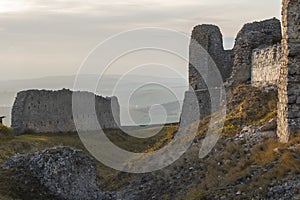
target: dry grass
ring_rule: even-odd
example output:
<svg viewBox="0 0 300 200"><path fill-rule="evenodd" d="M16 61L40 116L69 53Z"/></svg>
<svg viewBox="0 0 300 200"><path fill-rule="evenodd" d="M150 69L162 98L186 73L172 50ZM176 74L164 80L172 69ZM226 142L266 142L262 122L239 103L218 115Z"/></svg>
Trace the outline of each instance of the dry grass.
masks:
<svg viewBox="0 0 300 200"><path fill-rule="evenodd" d="M259 126L267 122L271 119L277 116L277 94L275 91L271 91L267 92L259 88L256 88L249 85L241 85L236 88L228 98L227 107L227 114L225 119L223 128L222 135L227 136L234 136L238 134L244 126L254 125L252 126ZM203 136L207 131L211 116L207 116L199 122L199 129L198 136Z"/></svg>
<svg viewBox="0 0 300 200"><path fill-rule="evenodd" d="M223 128L223 135L225 140L220 140L215 148L218 149L219 154L213 154L203 161L206 167L204 180L194 184L186 195L180 199L212 199L216 190L219 195L224 191L224 194L231 193L234 195L239 190L247 196L236 196L236 199L248 199L255 198L255 195L266 196L268 186L273 180L280 179L288 174L295 174L300 173L300 130L298 136L292 136L291 141L287 144L280 144L277 140L271 139L266 140L260 144L256 145L250 152L246 152L241 142L230 141L226 142L226 138L237 135L243 127L251 125L256 126L260 126L277 116L277 92L266 92L258 88L254 88L248 85L241 85L234 90L228 101L228 113L225 120L225 124ZM200 122L199 135L204 135L207 129L207 125L209 122L210 116ZM277 148L279 149L279 153L274 150ZM288 148L294 147L292 150Z"/></svg>
<svg viewBox="0 0 300 200"><path fill-rule="evenodd" d="M167 144L170 143L174 136L177 131L178 131L179 127L178 125L171 125L166 131L166 132L163 137L159 140L158 141L158 142L153 145L149 146L146 150L146 152L153 152L161 148Z"/></svg>
<svg viewBox="0 0 300 200"><path fill-rule="evenodd" d="M234 90L228 100L228 113L225 122L223 132L224 135L231 136L235 135L241 130L243 126L254 125L261 125L277 115L277 93L274 91L265 92L265 91L259 88L256 88L249 85L240 85Z"/></svg>
<svg viewBox="0 0 300 200"><path fill-rule="evenodd" d="M15 136L11 134L0 134L0 166L10 157L18 153L24 154L42 150L56 146L70 146L75 147L89 153L84 147L76 133L59 133L43 134L36 133L32 134L27 134L19 136ZM157 148L152 146L159 143L163 144L167 143L171 138L178 128L177 126L166 126L157 135L147 140L139 139L130 136L119 130L105 130L106 134L112 142L124 149L135 152L144 152L148 149ZM115 190L128 184L135 177L126 173L122 173L105 166L101 163L97 163L97 171L100 181L100 187L109 190ZM16 183L11 182L10 176L13 175L8 171L0 169L0 199L18 199L20 197L13 188L16 188ZM147 132L157 131L155 130L150 130L143 128L140 130Z"/></svg>
<svg viewBox="0 0 300 200"><path fill-rule="evenodd" d="M259 145L254 149L253 150L253 154L252 152L255 161L257 164L265 166L266 165L278 159L278 156L274 150L276 148L281 146L281 145L278 141L273 139L270 139Z"/></svg>
<svg viewBox="0 0 300 200"><path fill-rule="evenodd" d="M10 134L12 132L12 128L6 126L1 123L0 124L0 134Z"/></svg>
<svg viewBox="0 0 300 200"><path fill-rule="evenodd" d="M277 96L276 92L266 92L260 89L245 85L241 85L235 89L229 98L228 107L229 108L223 129L223 137L219 141L209 156L202 160L197 157L199 149L197 148L189 150L184 157L180 159L173 165L169 167L177 170L175 175L180 177L177 181L179 185L170 185L172 190L183 188L180 192L176 194L176 199L212 199L217 192L220 195L230 193L234 195L237 191L241 191L246 196L236 196L236 199L242 198L247 199L254 199L257 194L263 197L267 194L267 190L268 186L273 180L280 179L288 174L300 174L300 132L296 135L291 137L291 141L287 144L281 144L273 139L266 140L252 149L246 151L243 143L230 140L231 136L234 136L239 133L243 126L252 125L259 126L263 124L276 116ZM4 162L8 157L18 152L25 153L52 147L57 145L68 146L74 146L83 150L84 148L76 134L67 133L65 134L30 134L17 137L8 135L4 136L0 136L0 164ZM122 148L135 152L152 152L163 147L169 143L178 129L177 125L164 128L156 137L145 140L136 139L116 130L108 130L107 134L110 140ZM133 180L139 176L115 171L98 163L98 170L101 188L109 190L117 190L132 183ZM201 140L207 130L210 117L210 115L200 122L199 130L197 139ZM184 171L191 166L198 167L199 165L204 166L195 173L188 174ZM174 194L167 191L161 197L161 199L174 199ZM0 169L0 180L3 178L1 183L7 183L9 175L4 174ZM6 195L5 190L9 190L3 186L0 189L0 200L2 195ZM162 184L158 180L155 184ZM164 174L168 171L172 171L171 169L167 169ZM190 180L191 184L187 185ZM147 132L151 130L143 130ZM278 151L274 151L277 147Z"/></svg>
<svg viewBox="0 0 300 200"><path fill-rule="evenodd" d="M180 198L183 199L210 199L215 198L214 194L218 194L220 198L224 191L224 195L230 193L234 196L237 191L241 191L244 196L236 196L236 199L253 199L258 195L261 197L266 197L268 190L268 186L275 180L280 180L288 175L292 176L300 173L300 152L299 148L290 149L290 144L281 144L274 140L269 139L265 141L254 148L251 153L245 152L244 148L241 143L232 141L228 142L220 140L216 148L221 147L215 154L200 162L205 166L204 171L199 173L198 176L201 177L203 173L205 178L199 182L195 182L185 195ZM279 147L279 153L273 150ZM293 139L299 141L298 137ZM295 140L290 142L294 144Z"/></svg>

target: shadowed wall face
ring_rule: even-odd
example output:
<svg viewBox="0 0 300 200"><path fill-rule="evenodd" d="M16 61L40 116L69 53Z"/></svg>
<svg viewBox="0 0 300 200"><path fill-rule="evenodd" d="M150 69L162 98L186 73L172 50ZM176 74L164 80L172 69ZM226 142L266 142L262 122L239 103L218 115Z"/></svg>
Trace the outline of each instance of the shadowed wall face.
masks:
<svg viewBox="0 0 300 200"><path fill-rule="evenodd" d="M279 81L278 88L279 97L278 110L278 127L277 134L281 142L287 142L289 139L291 134L295 133L295 131L300 130L300 30L300 0L283 0L282 16L283 28L283 32L282 49L283 53L282 64Z"/></svg>
<svg viewBox="0 0 300 200"><path fill-rule="evenodd" d="M0 124L3 124L3 119L6 117L0 117Z"/></svg>
<svg viewBox="0 0 300 200"><path fill-rule="evenodd" d="M281 25L279 20L275 18L267 20L245 24L238 34L235 43L234 50L233 48L234 54L234 58L231 78L227 81L234 86L250 81L251 77L252 59L252 51L257 48L263 46L270 46L276 44L280 41L282 36L281 29Z"/></svg>
<svg viewBox="0 0 300 200"><path fill-rule="evenodd" d="M199 74L193 65L196 65L201 67L210 66L208 63L211 59L207 58L207 54L202 51L206 50L209 55L211 56L212 60L218 68L224 81L230 77L233 62L232 58L233 56L232 51L228 50L224 50L223 43L223 37L219 27L213 25L209 25L206 24L202 25L195 26L192 32L190 50L189 56L190 61L189 68L189 79L190 83L194 90L198 90L205 89L206 86L203 80L203 74ZM198 43L195 45L192 43Z"/></svg>
<svg viewBox="0 0 300 200"><path fill-rule="evenodd" d="M120 120L119 116L120 110L116 97L106 98L101 97L89 92L74 92L64 89L59 91L31 90L19 92L14 103L12 111L12 126L16 134L21 134L27 131L41 132L45 133L64 132L75 132L76 130L74 120L80 121L77 124L81 124L85 127L91 127L90 131L97 130L92 128L97 126L98 122L102 129L113 128L118 128L120 124ZM80 110L76 112L76 116L73 116L72 98L73 92L80 97L79 108ZM93 106L86 105L90 102L96 104ZM86 124L92 122L96 124ZM92 111L94 107L95 112ZM90 101L94 99L94 102Z"/></svg>
<svg viewBox="0 0 300 200"><path fill-rule="evenodd" d="M230 77L233 61L233 52L230 50L224 50L223 43L223 36L218 26L205 24L203 25L199 25L195 27L192 32L191 41L189 51L189 82L197 97L200 111L200 118L203 118L211 114L211 103L210 94L206 83L204 80L208 81L209 80L214 82L215 77L212 75L214 70L211 66L216 66L220 73L223 82ZM188 99L191 91L189 91L185 94L185 98L183 106L183 110L188 108L189 103L190 99ZM195 110L192 107L191 110Z"/></svg>

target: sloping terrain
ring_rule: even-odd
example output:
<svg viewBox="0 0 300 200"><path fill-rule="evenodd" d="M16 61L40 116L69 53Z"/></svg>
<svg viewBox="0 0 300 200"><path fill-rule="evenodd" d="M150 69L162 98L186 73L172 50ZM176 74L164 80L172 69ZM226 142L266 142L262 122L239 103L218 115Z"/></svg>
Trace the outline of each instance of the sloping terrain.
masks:
<svg viewBox="0 0 300 200"><path fill-rule="evenodd" d="M198 154L209 120L209 116L201 121L198 134L189 150L178 160L170 166L162 170L146 174L131 174L115 171L98 163L99 184L102 190L118 192L120 199L202 199L277 199L281 197L285 199L297 198L300 193L299 175L300 171L300 137L294 136L288 144L280 144L275 137L277 95L275 91L255 88L248 85L241 85L235 89L228 98L228 111L222 135L212 152L203 159L199 159ZM31 134L19 136L0 135L0 164L4 163L8 158L16 153L25 153L32 152L55 146L73 146L80 149L85 149L76 134L72 133L58 134ZM146 140L142 140L130 137L117 130L111 130L106 133L110 139L122 148L136 152L154 151L169 143L179 127L173 126L164 128L157 136ZM13 181L14 172L0 169L0 199L25 199L23 191L18 190L17 182ZM38 186L32 184L32 188ZM36 198L40 197L37 193ZM144 129L145 132L150 130Z"/></svg>

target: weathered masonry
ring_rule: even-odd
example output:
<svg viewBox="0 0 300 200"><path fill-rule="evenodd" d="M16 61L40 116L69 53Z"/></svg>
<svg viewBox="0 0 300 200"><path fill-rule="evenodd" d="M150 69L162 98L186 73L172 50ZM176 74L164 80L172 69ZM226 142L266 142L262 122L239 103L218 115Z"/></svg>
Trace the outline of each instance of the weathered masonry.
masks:
<svg viewBox="0 0 300 200"><path fill-rule="evenodd" d="M193 92L197 95L201 118L211 114L211 104L210 95L206 84L202 76L206 76L213 80L217 77L209 77L210 66L214 65L211 62L213 61L217 67L221 75L224 83L225 81L228 87L234 87L240 84L250 82L251 79L257 86L262 86L271 84L275 84L279 77L280 64L281 58L281 47L279 43L281 40L281 25L279 20L275 18L270 19L259 22L248 23L240 30L237 36L233 50L224 50L222 33L218 27L214 25L199 25L194 28L191 36L189 73L189 83L193 90L194 91L188 91L185 98L183 109L186 109L189 103L189 92ZM203 74L199 74L194 65L195 65L207 70L203 70ZM199 43L203 49L199 48L192 43ZM204 49L210 55L209 59L203 51Z"/></svg>
<svg viewBox="0 0 300 200"><path fill-rule="evenodd" d="M252 85L258 87L262 87L272 85L277 85L279 78L281 66L282 58L281 44L277 44L276 45L265 47L260 48L253 50L252 59L252 64L251 81Z"/></svg>
<svg viewBox="0 0 300 200"><path fill-rule="evenodd" d="M246 24L243 27L239 32L236 39L233 51L234 51L234 58L231 77L228 81L232 86L236 86L243 83L249 82L251 79L251 70L253 65L252 60L253 50L257 48L261 48L271 46L281 42L282 35L281 28L281 24L279 20L275 18L259 22L255 22Z"/></svg>
<svg viewBox="0 0 300 200"><path fill-rule="evenodd" d="M219 28L213 25L200 25L195 27L192 33L192 39L191 44L195 41L199 43L209 54L214 61L221 74L226 87L228 91L238 85L251 82L255 87L277 86L279 95L278 112L277 134L281 142L287 142L292 134L300 130L300 0L283 0L282 18L283 28L282 28L279 20L275 18L262 21L245 24L236 37L235 44L233 50L225 51L222 44L222 35ZM212 79L207 72L200 74L191 63L195 63L200 66L209 67L211 61L201 52L201 48L190 48L189 82L193 91L187 91L185 99L183 109L192 110L189 106L190 93L195 93L197 97L201 118L210 114L211 103L208 89L204 81L203 75Z"/></svg>
<svg viewBox="0 0 300 200"><path fill-rule="evenodd" d="M211 70L214 70L210 68L214 63L220 72L223 82L230 77L231 72L233 63L233 50L224 50L223 43L223 36L218 26L212 25L205 25L199 25L194 28L192 32L190 47L189 52L189 82L193 90L194 91L187 91L185 95L185 101L184 99L183 109L189 109L193 110L196 108L190 108L190 100L191 92L197 96L200 113L200 118L203 118L210 114L211 114L211 103L210 94L206 84L203 76L210 77ZM217 82L212 80L215 83L210 85L210 88ZM201 72L202 74L198 73Z"/></svg>
<svg viewBox="0 0 300 200"><path fill-rule="evenodd" d="M33 90L23 91L18 93L12 109L12 127L16 134L21 134L27 131L42 132L47 132L51 133L56 132L75 132L76 130L72 108L72 96L74 92L64 89L59 91ZM75 92L82 96L82 105L84 108L86 101L84 100L91 97L91 96L95 98L95 108L98 121L102 128L118 128L120 124L119 113L120 108L116 97L106 98L92 94L94 93L84 92ZM79 116L75 116L80 122L85 123L92 121L93 115L89 112L82 111Z"/></svg>
<svg viewBox="0 0 300 200"><path fill-rule="evenodd" d="M278 109L278 121L277 134L281 142L287 142L289 139L291 134L300 129L300 0L283 0L282 17L283 29L282 52L283 52L282 63L279 80L278 87L279 98Z"/></svg>

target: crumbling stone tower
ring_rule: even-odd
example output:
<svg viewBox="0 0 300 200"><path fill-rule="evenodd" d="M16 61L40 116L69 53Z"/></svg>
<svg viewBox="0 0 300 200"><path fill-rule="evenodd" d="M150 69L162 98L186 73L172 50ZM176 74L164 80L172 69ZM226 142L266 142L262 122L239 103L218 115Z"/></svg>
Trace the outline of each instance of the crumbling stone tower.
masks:
<svg viewBox="0 0 300 200"><path fill-rule="evenodd" d="M213 69L211 66L214 65L217 67L220 72L221 77L223 82L230 77L233 61L233 50L224 50L223 43L223 38L222 34L218 26L207 24L195 26L192 32L189 54L190 63L189 64L189 82L194 92L197 97L200 111L200 118L203 118L211 114L211 102L210 95L208 87L204 81L205 77L211 77ZM183 110L187 109L189 102L190 98L189 93L193 91L189 91L184 95L186 95L184 103ZM217 77L214 77L209 79L216 83L218 82L213 79ZM201 71L201 74L198 72Z"/></svg>
<svg viewBox="0 0 300 200"><path fill-rule="evenodd" d="M195 42L199 44L205 50L206 50L213 60L218 68L224 81L230 77L233 63L233 50L224 50L223 43L223 37L219 27L214 25L204 24L197 26L193 28L191 39ZM189 79L190 83L194 90L206 89L206 86L202 79L204 79L200 75L192 64L199 64L205 60L205 55L202 55L201 52L191 41L190 50Z"/></svg>
<svg viewBox="0 0 300 200"><path fill-rule="evenodd" d="M283 34L282 47L283 55L279 81L278 88L279 97L278 110L278 125L277 134L281 142L287 142L289 139L291 134L295 133L295 131L300 130L300 0L283 0L282 16L283 30Z"/></svg>

